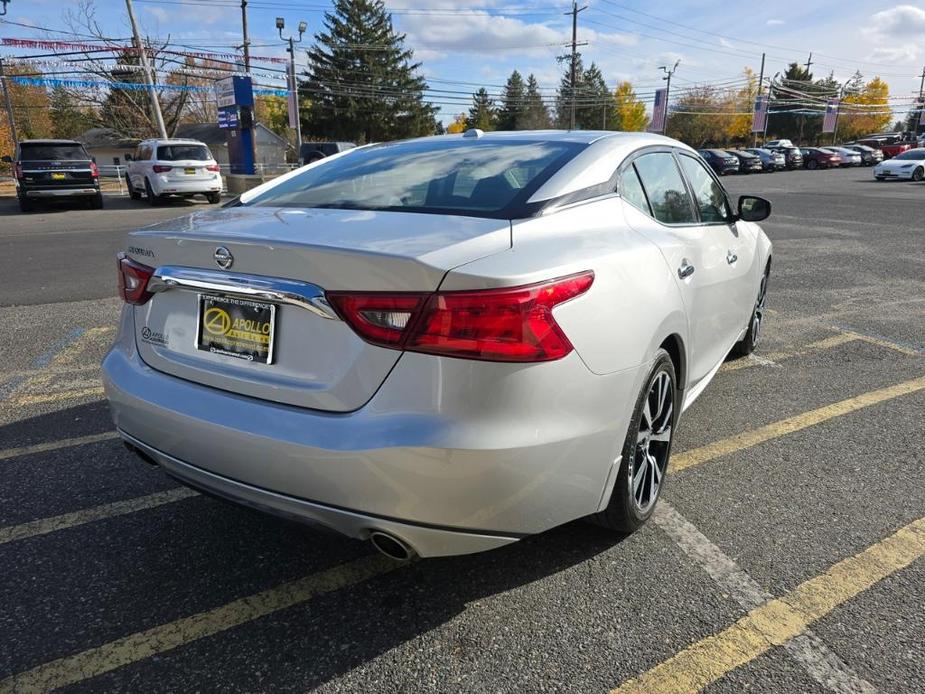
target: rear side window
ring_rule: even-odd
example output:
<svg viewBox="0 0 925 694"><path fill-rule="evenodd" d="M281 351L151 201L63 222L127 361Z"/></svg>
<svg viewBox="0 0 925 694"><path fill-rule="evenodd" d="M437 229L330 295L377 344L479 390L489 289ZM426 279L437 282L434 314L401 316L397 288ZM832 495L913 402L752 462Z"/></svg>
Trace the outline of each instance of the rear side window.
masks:
<svg viewBox="0 0 925 694"><path fill-rule="evenodd" d="M650 209L645 193L634 166L632 164L621 174L620 185L620 193L624 199L634 206L647 214L652 214Z"/></svg>
<svg viewBox="0 0 925 694"><path fill-rule="evenodd" d="M20 143L20 159L28 161L43 160L78 160L87 161L91 158L80 144L53 144L31 143Z"/></svg>
<svg viewBox="0 0 925 694"><path fill-rule="evenodd" d="M672 154L665 152L659 152L640 156L634 161L636 168L647 195L653 215L658 221L668 224L688 224L696 222L692 203Z"/></svg>
<svg viewBox="0 0 925 694"><path fill-rule="evenodd" d="M164 161L176 161L187 160L204 161L211 160L212 157L207 147L203 145L177 144L173 145L162 145L157 147L157 160Z"/></svg>
<svg viewBox="0 0 925 694"><path fill-rule="evenodd" d="M725 193L721 186L710 174L700 162L689 156L680 155L678 159L692 189L695 201L700 212L701 222L706 223L727 223L732 216Z"/></svg>

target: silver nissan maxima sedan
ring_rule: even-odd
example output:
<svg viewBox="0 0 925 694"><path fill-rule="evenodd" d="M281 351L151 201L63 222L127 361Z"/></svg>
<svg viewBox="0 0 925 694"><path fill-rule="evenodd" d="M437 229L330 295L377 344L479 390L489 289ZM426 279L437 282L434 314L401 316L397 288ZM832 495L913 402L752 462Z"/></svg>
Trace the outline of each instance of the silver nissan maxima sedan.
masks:
<svg viewBox="0 0 925 694"><path fill-rule="evenodd" d="M132 232L117 264L124 307L118 338L103 363L106 392L118 431L130 448L186 485L285 517L321 524L356 538L370 539L379 550L398 559L468 553L494 548L586 516L620 532L632 532L650 517L662 489L679 416L701 393L731 351L748 355L760 339L772 245L756 223L769 215L771 205L761 197L743 196L733 206L715 175L694 150L677 141L651 134L602 132L470 132L369 146L321 160L248 192L227 206Z"/></svg>

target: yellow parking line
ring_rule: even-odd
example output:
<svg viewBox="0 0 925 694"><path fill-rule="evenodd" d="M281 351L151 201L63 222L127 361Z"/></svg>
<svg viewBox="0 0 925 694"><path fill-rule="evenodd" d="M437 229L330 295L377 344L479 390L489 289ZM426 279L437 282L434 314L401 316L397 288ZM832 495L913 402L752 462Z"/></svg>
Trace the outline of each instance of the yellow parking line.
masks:
<svg viewBox="0 0 925 694"><path fill-rule="evenodd" d="M348 587L393 570L403 565L379 555L370 555L234 601L213 609L176 620L48 663L0 681L0 692L44 692L74 684L144 659L176 648L274 613L306 602L319 595Z"/></svg>
<svg viewBox="0 0 925 694"><path fill-rule="evenodd" d="M925 518L920 518L860 553L839 562L824 573L803 583L783 597L767 601L720 633L707 637L612 691L616 694L682 694L698 692L732 670L755 659L775 646L780 646L804 632L810 624L823 617L842 604L925 555Z"/></svg>
<svg viewBox="0 0 925 694"><path fill-rule="evenodd" d="M16 396L11 400L13 404L19 406L49 403L50 402L57 402L85 397L91 397L102 396L104 392L103 386L93 386L93 387L70 389L57 392L52 392L37 394L24 394Z"/></svg>
<svg viewBox="0 0 925 694"><path fill-rule="evenodd" d="M128 514L156 507L199 495L196 491L183 487L139 497L96 506L56 516L48 517L13 526L0 527L0 545L82 525L87 523Z"/></svg>
<svg viewBox="0 0 925 694"><path fill-rule="evenodd" d="M65 347L50 363L49 366L59 367L68 365L77 361L82 351L87 347L91 346L98 338L107 336L115 331L115 326L101 326L88 329L73 342Z"/></svg>
<svg viewBox="0 0 925 694"><path fill-rule="evenodd" d="M118 434L113 431L102 433L63 439L26 446L0 450L0 461L12 458L77 446L118 438Z"/></svg>
<svg viewBox="0 0 925 694"><path fill-rule="evenodd" d="M872 391L775 422L680 454L671 458L670 471L677 472L711 460L806 428L878 403L925 389L925 377L919 377L902 383Z"/></svg>
<svg viewBox="0 0 925 694"><path fill-rule="evenodd" d="M803 356L813 352L827 350L848 343L862 339L858 334L842 332L836 335L812 342L796 350L775 352L757 355L757 359L740 359L724 363L722 367L723 371L737 370L759 365L776 362L799 356Z"/></svg>
<svg viewBox="0 0 925 694"><path fill-rule="evenodd" d="M884 338L878 337L871 335L867 335L844 329L843 334L857 340L880 346L898 352L907 356L922 356L922 352L918 350L897 343Z"/></svg>

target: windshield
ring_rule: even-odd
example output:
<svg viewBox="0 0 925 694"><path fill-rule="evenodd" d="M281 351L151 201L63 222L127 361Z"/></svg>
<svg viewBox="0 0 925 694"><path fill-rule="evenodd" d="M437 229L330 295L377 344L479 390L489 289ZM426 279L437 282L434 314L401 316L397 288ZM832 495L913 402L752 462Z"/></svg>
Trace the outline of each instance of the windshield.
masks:
<svg viewBox="0 0 925 694"><path fill-rule="evenodd" d="M505 218L504 212L513 205L524 201L556 171L586 146L580 143L540 141L474 141L461 139L420 140L381 145L356 150L306 170L249 201L247 205L316 208L331 208L442 213Z"/></svg>
<svg viewBox="0 0 925 694"><path fill-rule="evenodd" d="M87 161L91 158L80 144L52 144L30 143L21 143L20 160L77 160Z"/></svg>
<svg viewBox="0 0 925 694"><path fill-rule="evenodd" d="M907 151L896 156L894 159L914 160L925 159L925 149L916 149Z"/></svg>
<svg viewBox="0 0 925 694"><path fill-rule="evenodd" d="M211 153L205 145L185 144L175 144L158 146L156 159L162 161L177 161L184 160L207 161L212 159Z"/></svg>

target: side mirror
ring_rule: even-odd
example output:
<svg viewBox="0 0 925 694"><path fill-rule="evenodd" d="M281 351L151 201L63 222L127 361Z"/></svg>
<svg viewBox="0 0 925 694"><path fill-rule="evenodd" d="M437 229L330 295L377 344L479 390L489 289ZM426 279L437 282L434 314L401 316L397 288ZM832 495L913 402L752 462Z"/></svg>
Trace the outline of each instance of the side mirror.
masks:
<svg viewBox="0 0 925 694"><path fill-rule="evenodd" d="M771 212L771 203L766 199L756 196L745 195L739 197L738 204L738 213L737 218L744 221L757 222L768 218Z"/></svg>
<svg viewBox="0 0 925 694"><path fill-rule="evenodd" d="M1 161L5 163L13 163L12 157L9 155L3 155L1 160L0 158L0 162Z"/></svg>

